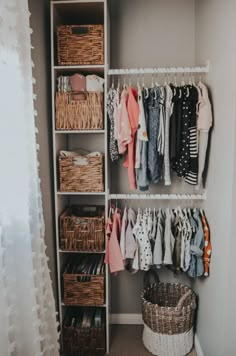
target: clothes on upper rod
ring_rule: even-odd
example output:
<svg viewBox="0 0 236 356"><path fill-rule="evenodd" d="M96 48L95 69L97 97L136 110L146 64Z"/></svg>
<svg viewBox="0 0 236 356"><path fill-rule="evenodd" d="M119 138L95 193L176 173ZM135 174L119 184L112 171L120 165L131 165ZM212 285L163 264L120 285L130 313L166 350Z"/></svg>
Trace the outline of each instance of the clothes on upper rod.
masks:
<svg viewBox="0 0 236 356"><path fill-rule="evenodd" d="M111 87L107 95L107 107L110 124L110 157L112 161L118 160L123 155L127 156L124 165L127 169L130 187L133 191L137 186L140 191L148 191L150 183L157 183L163 180L165 185L171 185L171 171L175 172L178 177L182 178L189 184L200 187L202 183L202 175L204 170L208 140L208 134L213 122L211 105L206 85L201 82L197 85L190 84L179 86L168 84L161 86L157 83L150 88L142 87L137 83L137 91L134 87L124 85L123 89Z"/></svg>
<svg viewBox="0 0 236 356"><path fill-rule="evenodd" d="M205 214L202 209L182 209L179 207L175 209L146 209L142 211L138 209L137 215L133 209L125 207L122 219L120 209L110 207L110 217L107 223L107 245L105 263L109 264L111 273L116 273L124 269L132 273L139 271L148 271L153 264L158 268L166 266L176 274L185 273L190 277L194 278L209 275L209 267L212 248L210 240L210 231Z"/></svg>

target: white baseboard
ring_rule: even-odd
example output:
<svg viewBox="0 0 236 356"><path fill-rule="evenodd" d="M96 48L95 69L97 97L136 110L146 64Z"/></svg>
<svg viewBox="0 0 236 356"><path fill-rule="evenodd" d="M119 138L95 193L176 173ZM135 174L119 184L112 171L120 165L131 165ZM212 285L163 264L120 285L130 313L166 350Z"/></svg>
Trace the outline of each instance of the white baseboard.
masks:
<svg viewBox="0 0 236 356"><path fill-rule="evenodd" d="M199 341L197 334L195 334L194 341L194 345L197 356L204 356L204 354Z"/></svg>
<svg viewBox="0 0 236 356"><path fill-rule="evenodd" d="M142 318L142 314L111 314L111 324L118 324L135 325L142 325L143 323Z"/></svg>

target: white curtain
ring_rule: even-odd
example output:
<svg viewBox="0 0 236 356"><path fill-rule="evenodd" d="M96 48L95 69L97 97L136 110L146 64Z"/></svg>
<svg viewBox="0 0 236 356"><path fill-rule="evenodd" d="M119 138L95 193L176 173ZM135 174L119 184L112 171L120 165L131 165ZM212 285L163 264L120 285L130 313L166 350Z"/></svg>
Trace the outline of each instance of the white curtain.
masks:
<svg viewBox="0 0 236 356"><path fill-rule="evenodd" d="M44 234L44 227L38 169L35 118L33 86L31 52L31 40L30 36L28 0L0 0L0 355L33 356L50 356L59 355L58 348L58 336L55 305L45 251Z"/></svg>

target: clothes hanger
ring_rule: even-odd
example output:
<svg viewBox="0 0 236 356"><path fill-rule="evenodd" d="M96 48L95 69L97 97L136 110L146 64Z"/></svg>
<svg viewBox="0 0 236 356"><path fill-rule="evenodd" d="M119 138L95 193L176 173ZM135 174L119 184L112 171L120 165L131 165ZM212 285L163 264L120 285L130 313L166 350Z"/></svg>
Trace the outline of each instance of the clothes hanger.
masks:
<svg viewBox="0 0 236 356"><path fill-rule="evenodd" d="M117 92L118 91L119 93L120 87L120 76L118 76Z"/></svg>
<svg viewBox="0 0 236 356"><path fill-rule="evenodd" d="M164 86L167 86L168 82L167 84L167 74L165 72L164 82Z"/></svg>
<svg viewBox="0 0 236 356"><path fill-rule="evenodd" d="M152 76L151 87L154 88L154 74L152 72Z"/></svg>
<svg viewBox="0 0 236 356"><path fill-rule="evenodd" d="M158 87L161 85L158 83L158 68L155 68L156 73L155 80L155 86Z"/></svg>
<svg viewBox="0 0 236 356"><path fill-rule="evenodd" d="M129 85L131 88L132 84L131 75L130 73L129 80Z"/></svg>
<svg viewBox="0 0 236 356"><path fill-rule="evenodd" d="M182 79L181 84L183 86L185 86L185 74L183 71L182 75Z"/></svg>
<svg viewBox="0 0 236 356"><path fill-rule="evenodd" d="M124 89L126 89L126 75L124 75L123 88Z"/></svg>

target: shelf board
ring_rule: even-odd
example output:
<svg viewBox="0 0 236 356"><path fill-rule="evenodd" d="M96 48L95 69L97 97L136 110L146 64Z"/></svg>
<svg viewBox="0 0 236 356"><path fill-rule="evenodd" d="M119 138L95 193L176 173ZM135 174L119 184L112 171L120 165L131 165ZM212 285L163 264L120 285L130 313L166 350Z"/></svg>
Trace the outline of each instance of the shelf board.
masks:
<svg viewBox="0 0 236 356"><path fill-rule="evenodd" d="M60 248L59 252L62 253L71 253L84 254L82 253L87 254L87 253L90 254L104 254L106 251L105 250L101 251L81 251L65 250L61 250Z"/></svg>
<svg viewBox="0 0 236 356"><path fill-rule="evenodd" d="M76 304L70 305L69 303L69 305L64 303L63 301L61 304L61 306L66 307L106 307L107 305L108 304L98 305L84 305L78 304L74 305Z"/></svg>
<svg viewBox="0 0 236 356"><path fill-rule="evenodd" d="M101 134L105 133L105 130L55 130L55 133L58 134Z"/></svg>
<svg viewBox="0 0 236 356"><path fill-rule="evenodd" d="M65 66L55 65L57 66L53 66L53 68L55 71L56 72L73 72L78 71L88 73L103 73L105 69L105 65L79 65Z"/></svg>
<svg viewBox="0 0 236 356"><path fill-rule="evenodd" d="M104 192L57 192L57 195L79 195L84 196L89 195L94 196L92 195L105 196L106 193Z"/></svg>

